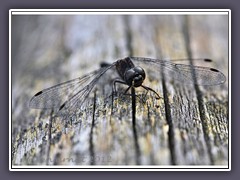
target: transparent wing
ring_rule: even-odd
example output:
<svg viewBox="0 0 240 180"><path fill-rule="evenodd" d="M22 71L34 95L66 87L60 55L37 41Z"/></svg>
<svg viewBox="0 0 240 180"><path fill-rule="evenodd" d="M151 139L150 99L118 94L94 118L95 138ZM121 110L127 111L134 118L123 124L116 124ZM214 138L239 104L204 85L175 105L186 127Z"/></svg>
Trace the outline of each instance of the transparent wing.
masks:
<svg viewBox="0 0 240 180"><path fill-rule="evenodd" d="M97 82L106 71L115 66L115 62L111 66L105 67L98 70L92 72L82 77L71 80L54 86L43 90L35 94L31 99L29 105L31 108L40 109L45 108L49 108L61 110L61 109L66 108L77 106L81 106L81 105L89 94Z"/></svg>
<svg viewBox="0 0 240 180"><path fill-rule="evenodd" d="M227 80L226 79L225 75L221 72L219 70L207 67L195 66L192 65L178 64L173 63L173 62L156 59L147 58L139 57L131 57L131 60L135 63L143 63L146 65L151 67L152 69L157 68L159 71L163 69L164 73L165 74L174 78L175 79L180 81L184 83L195 83L201 85L218 85L223 83ZM208 59L198 59L196 60L211 61ZM194 73L196 78L196 82L193 81L193 77ZM178 60L183 62L183 59Z"/></svg>

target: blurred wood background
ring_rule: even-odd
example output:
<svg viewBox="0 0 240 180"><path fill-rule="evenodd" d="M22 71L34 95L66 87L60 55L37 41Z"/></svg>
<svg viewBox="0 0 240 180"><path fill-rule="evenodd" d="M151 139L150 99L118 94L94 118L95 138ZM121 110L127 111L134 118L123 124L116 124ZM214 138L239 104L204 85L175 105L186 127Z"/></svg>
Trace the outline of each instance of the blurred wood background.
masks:
<svg viewBox="0 0 240 180"><path fill-rule="evenodd" d="M104 95L95 98L96 107L94 113L91 108L84 111L82 117L69 121L64 121L59 118L54 118L50 111L31 109L27 107L31 97L40 90L83 75L97 69L101 61L113 62L120 58L131 56L149 57L162 59L201 58L209 58L215 61L210 66L223 72L228 79L228 15L203 15L181 16L163 15L159 16L149 15L81 15L77 16L29 15L13 15L12 20L12 133L12 165L19 165L228 165L228 148L229 144L228 123L228 80L224 84L217 86L199 86L198 90L194 85L185 85L181 82L166 80L164 89L161 82L148 80L155 75L147 74L146 85L156 90L164 99L156 100L151 92L145 104L137 101L136 112L136 127L137 137L134 136L132 125L132 115L131 98L126 96L124 100L115 99L113 113L109 105L104 104Z"/></svg>

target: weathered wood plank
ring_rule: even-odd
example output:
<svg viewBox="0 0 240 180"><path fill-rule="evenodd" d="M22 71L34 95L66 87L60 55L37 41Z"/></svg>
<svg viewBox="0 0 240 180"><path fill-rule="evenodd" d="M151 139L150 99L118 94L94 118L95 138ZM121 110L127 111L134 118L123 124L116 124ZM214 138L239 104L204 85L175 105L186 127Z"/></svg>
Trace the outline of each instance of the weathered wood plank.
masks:
<svg viewBox="0 0 240 180"><path fill-rule="evenodd" d="M123 96L114 100L112 109L111 100L105 94L90 95L89 102L85 107L80 116L63 119L50 111L28 109L27 104L32 95L40 90L61 82L81 76L98 68L101 61L105 60L109 62L129 55L138 56L169 59L175 59L191 57L207 57L215 60L214 67L220 69L227 76L228 72L227 23L227 16L104 16L14 16L12 38L14 42L12 64L13 79L12 106L12 163L16 165L48 165L132 165L136 164L157 165L226 165L228 161L228 86L227 82L223 85L211 87L197 87L190 84L186 86L168 77L162 82L161 76L151 69L144 67L147 73L147 78L144 84L156 90L163 98L157 100L154 94L149 93L144 103L137 98L136 107L136 134L134 135L132 123L132 116L131 97ZM101 84L99 91L109 90L106 84ZM136 89L138 95L145 93L142 89Z"/></svg>

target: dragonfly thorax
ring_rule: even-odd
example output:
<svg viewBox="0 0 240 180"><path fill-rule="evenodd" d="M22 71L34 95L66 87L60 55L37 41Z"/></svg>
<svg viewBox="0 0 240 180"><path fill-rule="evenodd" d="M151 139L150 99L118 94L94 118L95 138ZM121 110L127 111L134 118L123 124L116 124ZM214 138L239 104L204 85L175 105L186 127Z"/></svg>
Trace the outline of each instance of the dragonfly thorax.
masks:
<svg viewBox="0 0 240 180"><path fill-rule="evenodd" d="M124 79L129 86L132 86L137 87L141 86L145 78L146 77L145 72L141 67L135 66L137 67L134 67L126 71L124 75Z"/></svg>

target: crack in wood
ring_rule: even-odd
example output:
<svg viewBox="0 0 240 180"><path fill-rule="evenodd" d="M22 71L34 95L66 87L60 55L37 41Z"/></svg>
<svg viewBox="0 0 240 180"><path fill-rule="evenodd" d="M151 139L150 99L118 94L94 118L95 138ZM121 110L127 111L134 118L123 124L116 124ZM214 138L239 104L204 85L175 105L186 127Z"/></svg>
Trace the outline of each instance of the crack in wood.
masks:
<svg viewBox="0 0 240 180"><path fill-rule="evenodd" d="M139 165L141 164L140 159L141 155L140 148L138 141L138 137L136 127L136 99L135 88L133 87L131 87L132 103L132 122L133 134L134 138L135 150L135 154L136 164Z"/></svg>
<svg viewBox="0 0 240 180"><path fill-rule="evenodd" d="M128 15L124 15L123 19L124 18L125 31L126 37L126 42L127 50L129 51L129 55L127 56L131 56L129 57L133 56L133 52L132 41L132 33L130 27L130 16Z"/></svg>
<svg viewBox="0 0 240 180"><path fill-rule="evenodd" d="M174 128L171 115L171 109L168 97L168 92L165 81L165 77L163 73L162 74L162 83L163 91L164 101L166 117L167 123L169 127L168 134L168 138L169 148L171 156L171 163L172 165L176 165L176 161L175 146L175 142L174 138L175 134L174 132Z"/></svg>
<svg viewBox="0 0 240 180"><path fill-rule="evenodd" d="M95 124L95 119L96 103L96 92L94 92L94 96L93 109L92 114L93 112L92 117L92 124L90 132L89 145L89 149L91 160L90 164L93 165L95 164L95 156L94 158L95 154L94 149L93 136L93 132Z"/></svg>
<svg viewBox="0 0 240 180"><path fill-rule="evenodd" d="M213 156L211 150L211 145L210 140L208 134L208 125L206 121L206 113L204 105L203 96L201 91L197 83L197 80L196 75L194 69L192 72L193 75L194 87L197 97L198 109L200 114L200 118L202 123L203 132L205 141L207 145L208 157L209 155L210 162L213 166L214 162ZM192 53L190 45L191 39L189 31L189 17L185 16L183 26L182 32L183 30L184 39L186 47L187 54L190 59L190 65L193 65L192 58Z"/></svg>
<svg viewBox="0 0 240 180"><path fill-rule="evenodd" d="M46 160L47 160L46 164L49 165L50 159L50 153L51 147L52 133L52 123L53 115L53 111L52 109L50 116L49 122L48 133L48 139L47 152L47 156Z"/></svg>

